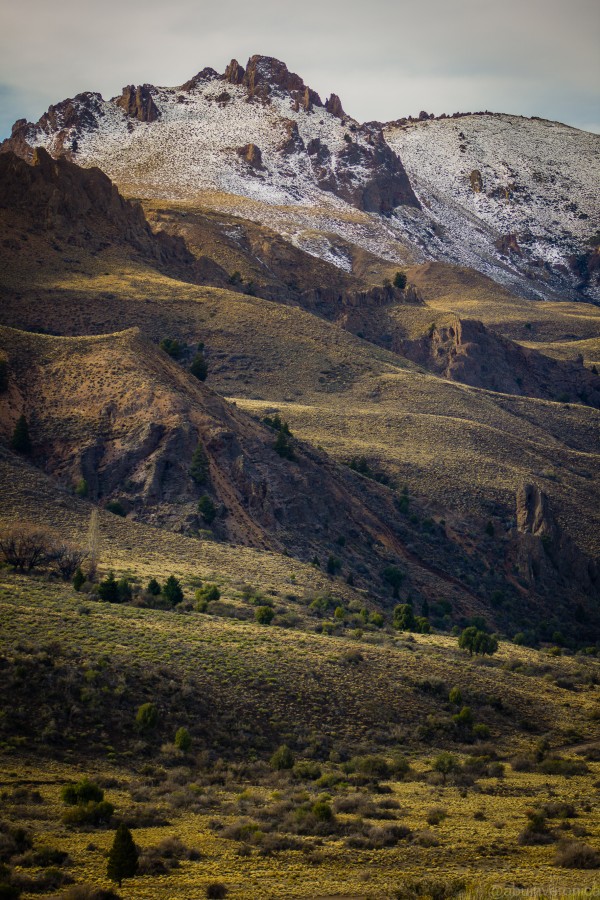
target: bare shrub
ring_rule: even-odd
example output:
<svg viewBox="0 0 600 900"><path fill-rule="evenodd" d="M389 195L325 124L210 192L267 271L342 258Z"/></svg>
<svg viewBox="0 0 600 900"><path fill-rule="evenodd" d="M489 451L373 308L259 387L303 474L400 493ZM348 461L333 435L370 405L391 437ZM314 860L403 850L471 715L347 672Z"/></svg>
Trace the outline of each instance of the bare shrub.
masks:
<svg viewBox="0 0 600 900"><path fill-rule="evenodd" d="M54 549L51 535L48 531L27 522L9 527L0 532L0 551L7 562L20 572L31 572L35 567L43 565L51 558Z"/></svg>
<svg viewBox="0 0 600 900"><path fill-rule="evenodd" d="M581 842L567 842L560 845L557 851L554 864L564 868L589 869L596 869L600 868L600 853L593 848Z"/></svg>
<svg viewBox="0 0 600 900"><path fill-rule="evenodd" d="M438 825L446 818L448 814L446 809L440 806L437 806L430 809L427 813L426 819L428 824L432 826Z"/></svg>
<svg viewBox="0 0 600 900"><path fill-rule="evenodd" d="M67 581L71 580L84 561L88 556L88 552L81 548L71 543L63 542L54 546L51 554L51 558L63 579Z"/></svg>

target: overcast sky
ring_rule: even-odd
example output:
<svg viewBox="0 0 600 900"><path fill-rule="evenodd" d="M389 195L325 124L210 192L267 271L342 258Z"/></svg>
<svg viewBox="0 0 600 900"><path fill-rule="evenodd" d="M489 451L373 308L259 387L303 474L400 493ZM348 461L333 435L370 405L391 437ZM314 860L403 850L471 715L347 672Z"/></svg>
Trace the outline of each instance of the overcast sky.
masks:
<svg viewBox="0 0 600 900"><path fill-rule="evenodd" d="M99 91L105 97L115 96L126 83L181 84L207 65L221 71L233 56L243 64L252 53L281 58L324 98L332 92L339 94L347 112L360 120L388 120L425 110L436 114L485 109L546 117L600 133L600 3L596 0L318 0L232 0L209 3L193 0L0 0L0 138L7 136L16 118L38 119L48 105L85 90Z"/></svg>

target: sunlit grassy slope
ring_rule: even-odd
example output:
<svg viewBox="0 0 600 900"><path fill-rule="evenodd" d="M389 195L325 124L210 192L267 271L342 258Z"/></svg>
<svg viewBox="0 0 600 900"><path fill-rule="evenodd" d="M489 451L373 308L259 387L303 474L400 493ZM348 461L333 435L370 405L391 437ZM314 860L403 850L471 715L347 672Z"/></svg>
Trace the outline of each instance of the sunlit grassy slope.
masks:
<svg viewBox="0 0 600 900"><path fill-rule="evenodd" d="M486 664L458 652L455 638L434 636L346 639L239 622L221 616L133 609L97 603L60 585L4 574L0 578L0 609L5 677L12 679L28 668L29 714L25 717L6 702L10 734L0 768L6 819L32 828L36 846L54 846L70 853L75 880L106 885L104 850L109 847L113 831L72 829L62 823L61 786L86 774L102 783L118 814L133 822L136 842L145 849L175 835L201 855L166 875L143 876L123 883L122 898L162 898L192 896L213 880L224 881L233 897L311 898L337 896L392 898L407 878L433 878L446 886L462 880L470 897L509 896L512 885L553 890L556 898L597 883L595 872L554 866L556 843L529 846L519 843L531 805L570 803L570 819L549 822L571 838L571 828L593 846L600 837L600 826L592 799L600 765L591 754L598 712L598 661L502 645L497 656ZM460 763L493 753L501 759L530 753L543 733L556 754L579 762L580 774L568 776L522 771L507 763L491 776L482 770L473 781L445 782L432 774L432 762L440 746L451 747ZM297 847L262 853L271 838L247 830L243 857L233 830L259 818L265 831L286 832L285 811L320 798L336 809L336 834L301 838ZM375 751L389 759L400 750L412 766L407 777L359 781L339 767L348 754ZM457 709L446 701L450 686L459 687L477 721L489 725L491 740L461 746L439 726ZM298 748L297 755L318 758L319 783L295 773L271 773L255 760L253 748L273 749L284 739ZM374 835L393 824L406 829L407 836L388 849L353 846L351 836L358 830ZM159 706L158 732L141 740L132 724L138 704L150 700ZM60 707L53 693L35 690L47 677L48 665L56 665L58 682L65 679ZM174 731L185 724L193 738L193 751L184 755L172 747ZM34 749L59 757L42 765L31 754ZM103 545L118 564L117 540ZM26 788L39 791L41 800L29 802ZM433 811L442 811L437 823L428 822ZM166 564L154 557L153 572Z"/></svg>

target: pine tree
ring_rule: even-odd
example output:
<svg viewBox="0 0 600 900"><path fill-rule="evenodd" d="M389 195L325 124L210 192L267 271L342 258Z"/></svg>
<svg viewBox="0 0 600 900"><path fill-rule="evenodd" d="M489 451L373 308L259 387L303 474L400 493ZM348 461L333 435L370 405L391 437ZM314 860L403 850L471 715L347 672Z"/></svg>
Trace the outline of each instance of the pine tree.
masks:
<svg viewBox="0 0 600 900"><path fill-rule="evenodd" d="M29 455L32 450L31 442L27 420L24 414L20 416L17 422L12 436L11 447L14 451L23 455Z"/></svg>
<svg viewBox="0 0 600 900"><path fill-rule="evenodd" d="M162 595L169 604L170 606L174 606L183 601L184 597L182 589L179 580L174 575L170 575L162 588Z"/></svg>
<svg viewBox="0 0 600 900"><path fill-rule="evenodd" d="M118 826L108 858L107 876L121 887L123 878L132 878L138 870L138 851L133 840L132 835L126 824L122 823Z"/></svg>

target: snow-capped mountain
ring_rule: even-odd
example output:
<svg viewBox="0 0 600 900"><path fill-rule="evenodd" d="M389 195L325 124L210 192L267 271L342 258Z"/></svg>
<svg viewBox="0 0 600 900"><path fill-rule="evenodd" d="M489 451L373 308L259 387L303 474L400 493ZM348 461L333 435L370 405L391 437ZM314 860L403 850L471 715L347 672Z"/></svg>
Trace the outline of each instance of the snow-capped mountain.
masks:
<svg viewBox="0 0 600 900"><path fill-rule="evenodd" d="M222 75L207 68L180 87L129 86L111 101L89 92L51 107L35 125L19 119L2 147L28 158L37 145L56 157L64 155L84 166L99 166L127 193L138 197L204 203L265 223L311 253L348 269L348 257L335 246L335 236L398 263L437 259L466 264L529 296L600 296L597 281L584 259L592 235L598 230L600 137L554 123L488 114L430 120L359 124L345 113L336 94L325 102L282 63L270 57L253 56L244 68L233 59Z"/></svg>
<svg viewBox="0 0 600 900"><path fill-rule="evenodd" d="M580 131L556 122L499 114L481 113L450 118L406 120L385 125L384 132L387 142L399 154L419 198L454 244L457 259L473 266L472 255L485 232L498 233L493 245L509 265L521 265L529 276L552 284L557 275L573 272L577 279L576 258L590 248L590 239L598 232L600 201L600 136ZM581 288L594 290L594 286L583 283Z"/></svg>

